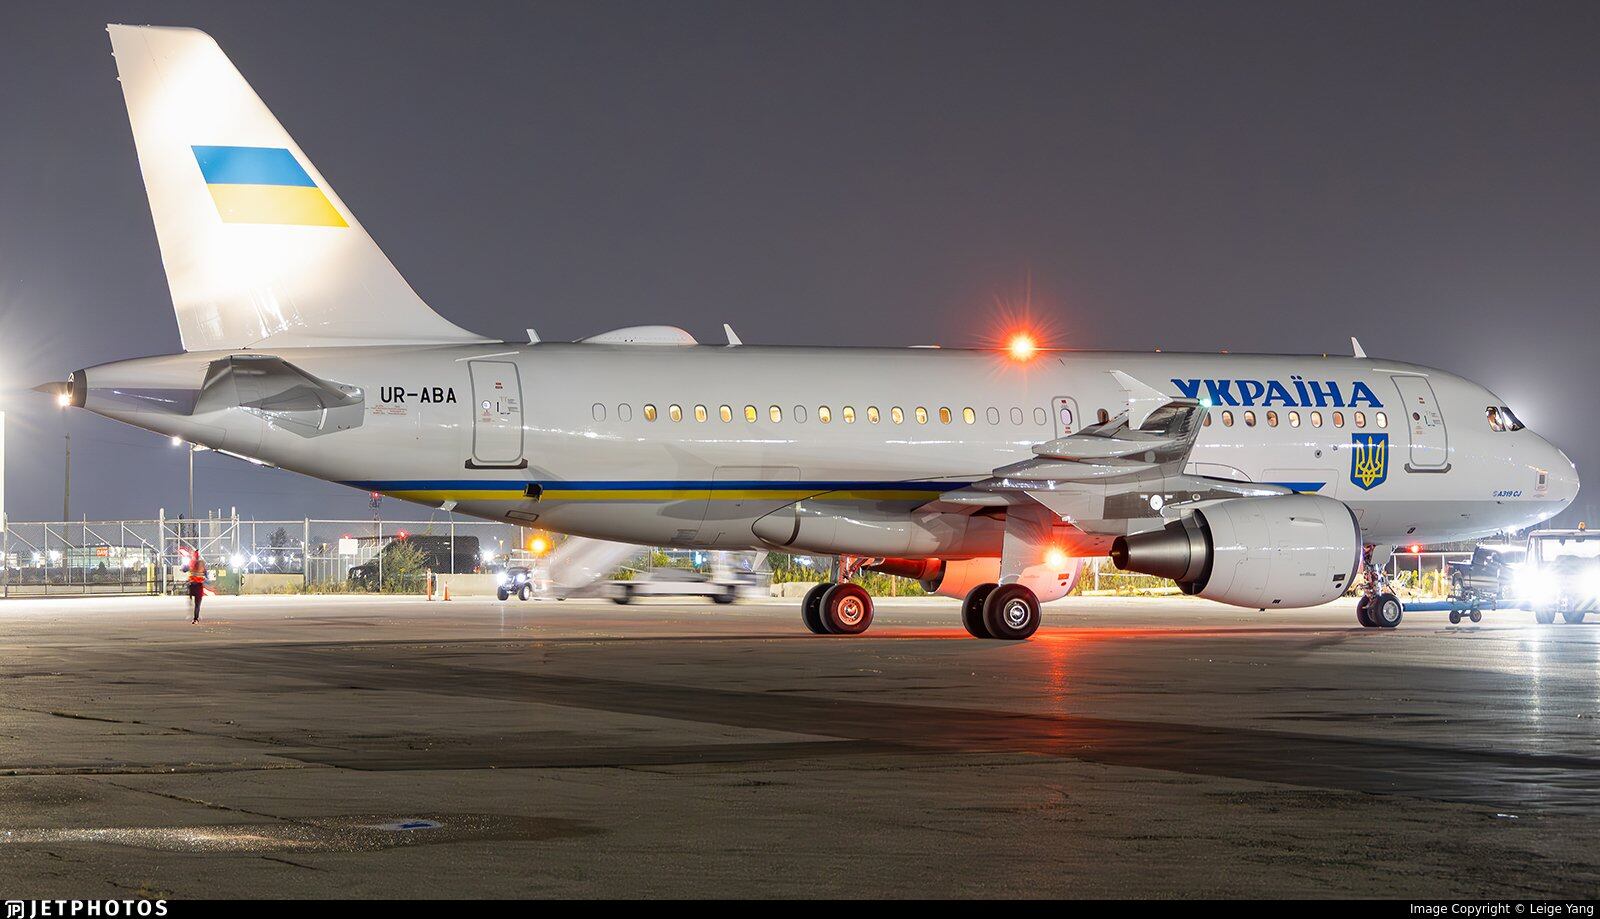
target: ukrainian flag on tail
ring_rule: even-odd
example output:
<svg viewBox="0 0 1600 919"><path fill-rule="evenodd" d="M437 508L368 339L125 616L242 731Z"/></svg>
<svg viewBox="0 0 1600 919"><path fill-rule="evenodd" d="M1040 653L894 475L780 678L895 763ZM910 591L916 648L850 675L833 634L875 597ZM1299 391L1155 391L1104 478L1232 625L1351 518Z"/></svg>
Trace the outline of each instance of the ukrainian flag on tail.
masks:
<svg viewBox="0 0 1600 919"><path fill-rule="evenodd" d="M222 221L229 223L348 227L345 220L290 151L284 148L236 146L195 146L191 148Z"/></svg>

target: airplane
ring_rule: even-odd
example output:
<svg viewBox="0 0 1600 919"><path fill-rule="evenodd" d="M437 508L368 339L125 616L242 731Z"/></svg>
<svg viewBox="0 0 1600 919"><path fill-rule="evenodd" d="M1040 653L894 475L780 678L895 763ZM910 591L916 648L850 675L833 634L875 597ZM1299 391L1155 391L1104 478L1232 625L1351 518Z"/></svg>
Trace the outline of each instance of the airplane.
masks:
<svg viewBox="0 0 1600 919"><path fill-rule="evenodd" d="M1323 356L1053 351L1021 339L1002 349L747 346L728 327L726 343L702 343L670 325L624 328L569 342L491 340L451 324L413 291L327 181L209 36L191 28L108 26L181 337L182 353L93 365L52 386L63 403L238 457L426 505L590 539L592 568L603 569L608 550L640 544L792 552L833 558L833 576L804 596L801 621L814 634L858 635L872 624L873 598L852 579L864 569L917 579L931 592L962 600L962 623L973 637L1024 640L1040 626L1042 604L1071 592L1086 558L1109 555L1120 568L1173 579L1186 593L1250 609L1295 609L1326 603L1357 587L1360 625L1393 629L1404 612L1382 573L1394 545L1467 539L1530 526L1566 509L1580 486L1574 465L1484 386L1441 370L1365 355Z"/></svg>

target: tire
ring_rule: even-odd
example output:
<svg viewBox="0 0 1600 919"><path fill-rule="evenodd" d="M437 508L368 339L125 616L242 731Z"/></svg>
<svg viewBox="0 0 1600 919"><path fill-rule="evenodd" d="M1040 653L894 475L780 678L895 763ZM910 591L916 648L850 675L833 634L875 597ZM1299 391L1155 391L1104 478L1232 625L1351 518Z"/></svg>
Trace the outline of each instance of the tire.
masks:
<svg viewBox="0 0 1600 919"><path fill-rule="evenodd" d="M1478 623L1482 621L1482 611L1475 609L1470 612L1470 618L1473 623Z"/></svg>
<svg viewBox="0 0 1600 919"><path fill-rule="evenodd" d="M870 626L873 616L873 605L871 595L857 584L847 582L832 585L822 596L820 604L821 621L830 634L849 635L864 633Z"/></svg>
<svg viewBox="0 0 1600 919"><path fill-rule="evenodd" d="M1585 617L1585 612L1580 610L1572 610L1562 612L1562 617L1565 622L1569 624L1578 624L1583 622Z"/></svg>
<svg viewBox="0 0 1600 919"><path fill-rule="evenodd" d="M498 600L502 601L506 601L510 595L504 585L498 587L496 593Z"/></svg>
<svg viewBox="0 0 1600 919"><path fill-rule="evenodd" d="M1369 614L1377 626L1381 628L1392 629L1399 625L1403 617L1403 604L1395 595L1388 593L1382 593L1377 596Z"/></svg>
<svg viewBox="0 0 1600 919"><path fill-rule="evenodd" d="M824 593L833 585L828 582L821 582L811 587L803 597L801 610L803 623L807 630L814 634L829 634L821 619L821 599Z"/></svg>
<svg viewBox="0 0 1600 919"><path fill-rule="evenodd" d="M1461 619L1461 613L1457 611L1452 610L1448 616L1450 624L1455 625L1460 623Z"/></svg>
<svg viewBox="0 0 1600 919"><path fill-rule="evenodd" d="M525 601L529 600L532 591L531 584L525 583L518 589L518 600Z"/></svg>
<svg viewBox="0 0 1600 919"><path fill-rule="evenodd" d="M1376 622L1368 615L1368 609L1371 604L1372 598L1370 595L1364 594L1358 598L1356 606L1356 615L1359 623L1362 627L1369 628L1373 628L1377 626Z"/></svg>
<svg viewBox="0 0 1600 919"><path fill-rule="evenodd" d="M1017 641L1026 639L1037 631L1042 619L1040 604L1035 593L1024 585L1012 583L998 586L984 601L984 624L990 635L996 639Z"/></svg>
<svg viewBox="0 0 1600 919"><path fill-rule="evenodd" d="M632 588L628 586L623 586L618 589L617 595L613 597L613 601L619 605L628 605L634 600Z"/></svg>
<svg viewBox="0 0 1600 919"><path fill-rule="evenodd" d="M993 638L984 622L984 604L988 597L1000 585L992 583L978 584L969 591L963 601L962 620L966 630L973 638L988 639Z"/></svg>
<svg viewBox="0 0 1600 919"><path fill-rule="evenodd" d="M721 605L731 604L735 602L736 596L735 589L731 587L720 593L712 595L711 599L715 603Z"/></svg>
<svg viewBox="0 0 1600 919"><path fill-rule="evenodd" d="M1555 610L1541 609L1535 609L1534 614L1535 620L1540 624L1550 624L1555 621L1556 615Z"/></svg>

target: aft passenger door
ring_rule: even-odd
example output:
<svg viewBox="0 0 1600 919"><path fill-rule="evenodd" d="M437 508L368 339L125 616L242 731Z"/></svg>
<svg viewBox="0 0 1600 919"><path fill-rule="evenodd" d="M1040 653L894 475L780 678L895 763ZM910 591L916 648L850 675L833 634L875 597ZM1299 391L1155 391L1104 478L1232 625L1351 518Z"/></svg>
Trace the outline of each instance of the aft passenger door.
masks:
<svg viewBox="0 0 1600 919"><path fill-rule="evenodd" d="M523 457L523 415L518 368L515 363L504 361L474 360L468 362L472 381L474 419L472 457L466 464L468 468L527 468L527 462Z"/></svg>
<svg viewBox="0 0 1600 919"><path fill-rule="evenodd" d="M1410 434L1410 446L1408 470L1442 471L1448 467L1448 441L1446 427L1434 393L1428 380L1419 376L1394 376L1394 381L1401 396L1402 416Z"/></svg>

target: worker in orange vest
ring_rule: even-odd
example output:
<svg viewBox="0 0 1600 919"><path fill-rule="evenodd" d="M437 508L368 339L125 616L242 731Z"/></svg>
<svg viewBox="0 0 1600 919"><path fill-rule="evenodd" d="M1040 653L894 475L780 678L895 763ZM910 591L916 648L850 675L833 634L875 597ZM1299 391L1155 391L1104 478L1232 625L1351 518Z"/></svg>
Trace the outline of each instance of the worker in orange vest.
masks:
<svg viewBox="0 0 1600 919"><path fill-rule="evenodd" d="M200 608L205 588L206 566L200 554L197 550L192 553L190 563L183 570L188 572L188 595L192 599L193 623L198 622L200 614Z"/></svg>

